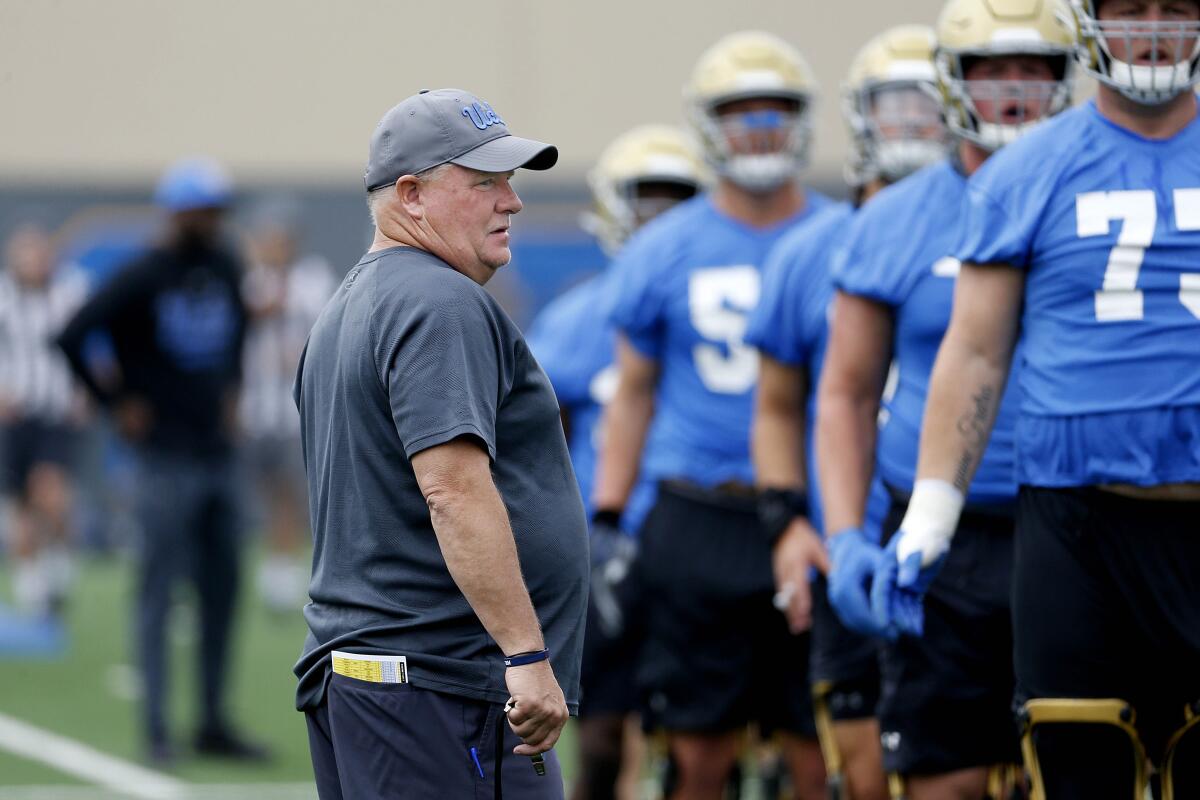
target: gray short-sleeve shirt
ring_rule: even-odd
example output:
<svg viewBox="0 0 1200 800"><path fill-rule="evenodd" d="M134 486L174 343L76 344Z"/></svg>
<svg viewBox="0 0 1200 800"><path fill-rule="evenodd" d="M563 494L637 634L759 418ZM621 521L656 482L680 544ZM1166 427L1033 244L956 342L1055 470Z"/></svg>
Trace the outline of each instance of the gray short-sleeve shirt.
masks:
<svg viewBox="0 0 1200 800"><path fill-rule="evenodd" d="M502 656L448 572L409 459L417 453L464 435L475 438L490 454L494 481L508 511L522 571L552 657L552 666L572 711L576 709L588 567L586 522L550 383L530 353L518 328L484 289L431 254L413 248L399 247L368 254L352 269L315 324L300 363L296 383L314 539L313 575L305 615L310 631L295 671L300 680L296 706L309 709L322 701L331 650L407 656L410 680L415 686L496 702L507 700Z"/></svg>

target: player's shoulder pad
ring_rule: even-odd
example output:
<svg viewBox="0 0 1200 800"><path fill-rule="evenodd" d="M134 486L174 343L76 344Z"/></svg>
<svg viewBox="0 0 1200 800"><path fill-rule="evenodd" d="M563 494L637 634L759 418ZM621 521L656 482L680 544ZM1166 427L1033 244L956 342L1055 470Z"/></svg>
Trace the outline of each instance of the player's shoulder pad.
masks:
<svg viewBox="0 0 1200 800"><path fill-rule="evenodd" d="M814 212L812 217L803 221L785 234L774 246L768 259L768 264L784 260L794 260L827 248L832 237L836 237L856 211L850 203L842 202L831 202Z"/></svg>
<svg viewBox="0 0 1200 800"><path fill-rule="evenodd" d="M925 167L897 182L882 189L863 206L851 220L848 238L852 240L869 232L878 237L885 234L910 235L912 226L919 226L936 215L935 209L941 208L949 198L956 198L966 181L947 158ZM937 220L937 224L947 224L949 220Z"/></svg>
<svg viewBox="0 0 1200 800"><path fill-rule="evenodd" d="M1013 142L991 155L972 178L973 185L1001 176L1006 180L1021 182L1034 177L1044 179L1047 175L1060 173L1070 166L1072 153L1088 150L1092 139L1091 125L1096 114L1093 103L1089 101L1040 122Z"/></svg>

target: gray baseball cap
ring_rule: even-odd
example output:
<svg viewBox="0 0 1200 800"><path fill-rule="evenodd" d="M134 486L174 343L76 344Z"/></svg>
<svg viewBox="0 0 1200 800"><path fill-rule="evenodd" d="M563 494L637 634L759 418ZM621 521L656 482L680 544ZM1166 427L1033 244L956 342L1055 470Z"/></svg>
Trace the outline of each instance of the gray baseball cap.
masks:
<svg viewBox="0 0 1200 800"><path fill-rule="evenodd" d="M372 136L365 178L367 192L391 184L404 175L415 174L447 162L487 172L505 172L521 168L545 170L554 166L558 157L557 147L549 144L511 135L505 123L488 103L464 91L456 89L425 90L402 101L383 116Z"/></svg>

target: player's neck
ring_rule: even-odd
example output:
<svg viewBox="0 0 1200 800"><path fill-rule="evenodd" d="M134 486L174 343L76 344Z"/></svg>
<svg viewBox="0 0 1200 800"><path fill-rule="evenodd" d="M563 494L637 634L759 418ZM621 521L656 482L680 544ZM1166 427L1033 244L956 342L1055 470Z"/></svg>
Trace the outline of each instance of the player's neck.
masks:
<svg viewBox="0 0 1200 800"><path fill-rule="evenodd" d="M957 155L963 171L968 177L974 174L984 163L991 154L990 151L964 139L959 141Z"/></svg>
<svg viewBox="0 0 1200 800"><path fill-rule="evenodd" d="M860 207L868 202L877 193L888 186L889 182L881 178L876 178L866 183L858 189L856 197L856 205Z"/></svg>
<svg viewBox="0 0 1200 800"><path fill-rule="evenodd" d="M1113 123L1147 139L1168 139L1176 135L1195 119L1197 112L1197 100L1194 92L1188 89L1164 104L1151 106L1136 103L1109 86L1100 86L1096 98L1097 107L1101 115Z"/></svg>
<svg viewBox="0 0 1200 800"><path fill-rule="evenodd" d="M807 200L805 191L797 182L789 182L773 190L763 193L749 192L724 178L714 190L712 196L714 205L724 214L751 227L766 228L783 221L798 213L805 207Z"/></svg>

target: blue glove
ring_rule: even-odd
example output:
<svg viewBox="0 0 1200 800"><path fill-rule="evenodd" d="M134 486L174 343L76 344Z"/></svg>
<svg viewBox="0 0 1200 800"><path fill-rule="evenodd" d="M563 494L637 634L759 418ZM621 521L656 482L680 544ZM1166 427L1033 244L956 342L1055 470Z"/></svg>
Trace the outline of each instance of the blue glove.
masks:
<svg viewBox="0 0 1200 800"><path fill-rule="evenodd" d="M877 636L883 635L884 630L878 627L871 611L870 590L875 574L884 562L883 550L859 528L849 528L830 537L826 543L831 562L831 569L828 576L828 596L830 603L844 624L854 630L866 635Z"/></svg>
<svg viewBox="0 0 1200 800"><path fill-rule="evenodd" d="M885 632L886 638L893 639L902 634L922 636L924 623L923 599L945 560L945 555L939 556L926 567L922 567L922 552L910 552L902 563L898 556L898 546L905 532L899 531L894 535L884 553L884 557L875 574L871 592L871 604L875 627Z"/></svg>

